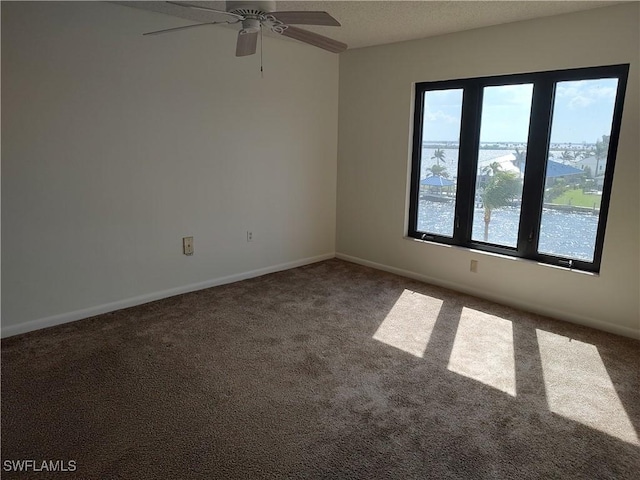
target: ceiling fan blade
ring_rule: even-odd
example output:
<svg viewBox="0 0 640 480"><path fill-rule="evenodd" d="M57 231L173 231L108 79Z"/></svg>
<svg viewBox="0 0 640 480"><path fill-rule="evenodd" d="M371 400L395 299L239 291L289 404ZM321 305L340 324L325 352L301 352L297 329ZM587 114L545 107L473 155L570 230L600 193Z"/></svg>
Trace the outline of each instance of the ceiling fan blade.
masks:
<svg viewBox="0 0 640 480"><path fill-rule="evenodd" d="M258 32L243 33L243 31L239 31L238 36L236 50L236 56L238 57L251 55L255 53L257 44Z"/></svg>
<svg viewBox="0 0 640 480"><path fill-rule="evenodd" d="M341 26L341 24L334 18L326 12L322 11L282 11L280 12L272 12L268 14L273 16L278 20L288 25L292 24L330 26Z"/></svg>
<svg viewBox="0 0 640 480"><path fill-rule="evenodd" d="M347 45L346 44L318 34L292 26L288 26L283 32L282 35L310 44L334 53L339 53L347 49Z"/></svg>
<svg viewBox="0 0 640 480"><path fill-rule="evenodd" d="M173 1L167 1L166 3L182 7L211 12L223 14L227 15L232 16L240 20L244 20L246 18L243 16L238 14L216 9L189 4L183 3L171 2Z"/></svg>
<svg viewBox="0 0 640 480"><path fill-rule="evenodd" d="M154 35L166 33L181 30L208 25L214 25L220 23L228 23L226 22L205 22L207 23L202 23L189 25L185 26L177 27L166 29L155 31L143 33L143 35Z"/></svg>

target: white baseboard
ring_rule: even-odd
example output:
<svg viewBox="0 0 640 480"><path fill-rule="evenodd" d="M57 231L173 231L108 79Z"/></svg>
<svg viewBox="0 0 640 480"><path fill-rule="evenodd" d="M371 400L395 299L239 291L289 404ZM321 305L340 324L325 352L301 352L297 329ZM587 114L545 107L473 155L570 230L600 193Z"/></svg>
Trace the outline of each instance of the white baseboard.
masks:
<svg viewBox="0 0 640 480"><path fill-rule="evenodd" d="M328 253L321 255L307 258L218 278L152 293L70 312L38 319L11 326L2 327L0 336L4 338L65 323L71 322L98 315L182 294L239 281L327 260L335 257L335 253Z"/></svg>
<svg viewBox="0 0 640 480"><path fill-rule="evenodd" d="M420 281L489 300L494 302L558 319L631 338L640 339L640 330L613 324L592 318L577 315L536 304L532 304L525 302L515 302L509 299L495 295L489 294L485 291L470 287L464 286L437 278L428 276L415 272L394 267L374 262L360 258L336 252L336 258L395 274Z"/></svg>

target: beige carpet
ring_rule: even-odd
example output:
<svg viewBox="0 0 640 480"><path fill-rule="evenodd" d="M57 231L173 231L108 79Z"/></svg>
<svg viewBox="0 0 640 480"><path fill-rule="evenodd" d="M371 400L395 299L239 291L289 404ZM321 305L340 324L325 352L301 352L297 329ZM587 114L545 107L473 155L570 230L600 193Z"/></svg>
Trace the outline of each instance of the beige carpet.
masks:
<svg viewBox="0 0 640 480"><path fill-rule="evenodd" d="M343 261L329 261L185 295L3 340L2 348L2 478L147 479L279 478L392 479L573 479L637 479L640 471L638 432L640 425L640 342L522 312ZM6 461L20 459L76 461L76 472L18 474L6 471Z"/></svg>

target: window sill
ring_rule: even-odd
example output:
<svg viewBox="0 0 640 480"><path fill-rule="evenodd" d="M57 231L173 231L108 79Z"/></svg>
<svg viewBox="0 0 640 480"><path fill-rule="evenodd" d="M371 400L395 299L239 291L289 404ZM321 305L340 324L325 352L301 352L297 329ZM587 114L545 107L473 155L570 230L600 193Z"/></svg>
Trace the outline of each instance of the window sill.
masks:
<svg viewBox="0 0 640 480"><path fill-rule="evenodd" d="M470 254L487 257L492 257L515 262L523 262L527 265L538 265L543 267L556 269L574 273L581 274L593 277L600 277L599 273L582 270L558 265L554 265L547 263L537 261L503 254L454 245L449 245L429 240L423 240L411 237L405 235L403 238L410 241L424 244L428 244L433 246L451 249Z"/></svg>

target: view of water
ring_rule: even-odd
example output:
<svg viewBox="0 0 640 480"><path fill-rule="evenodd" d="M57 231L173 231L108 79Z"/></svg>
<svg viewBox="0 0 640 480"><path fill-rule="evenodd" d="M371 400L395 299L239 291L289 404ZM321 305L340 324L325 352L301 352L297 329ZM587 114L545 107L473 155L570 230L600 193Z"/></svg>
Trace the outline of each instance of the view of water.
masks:
<svg viewBox="0 0 640 480"><path fill-rule="evenodd" d="M445 158L444 162L440 162L441 165L446 167L449 177L453 179L457 176L458 157L459 149L442 149L445 153ZM480 149L478 158L479 162L487 161L497 157L499 157L515 153L515 148L513 149L500 149L496 150L484 149ZM422 147L422 153L421 178L425 178L427 175L426 169L437 162L432 158L436 148ZM560 151L549 151L550 155L555 155L560 156L562 152Z"/></svg>
<svg viewBox="0 0 640 480"><path fill-rule="evenodd" d="M542 218L539 245L539 252L588 261L593 260L598 220L598 215L553 210L544 208ZM454 203L420 200L418 212L418 230L448 236L453 236ZM516 248L518 232L520 211L518 207L506 207L493 210L489 230L488 242ZM458 149L443 149L445 153L445 160L439 164L446 167L449 178L455 181L457 175ZM484 241L484 209L476 208L474 212L472 240ZM482 162L516 152L515 149L480 149L478 160ZM437 161L431 159L436 148L423 147L422 152L421 178L427 177L427 169ZM562 152L549 152L553 154Z"/></svg>
<svg viewBox="0 0 640 480"><path fill-rule="evenodd" d="M440 162L440 164L446 167L450 178L455 178L457 175L458 157L459 149L442 149L445 153L445 157L444 162ZM422 158L421 179L427 176L426 169L437 161L431 159L435 151L434 148L423 147L422 152ZM493 158L510 154L515 152L515 150L491 150L479 149L479 161L489 160Z"/></svg>
<svg viewBox="0 0 640 480"><path fill-rule="evenodd" d="M539 247L541 253L550 254L588 261L593 261L598 219L597 215L567 212L549 209L543 209ZM454 202L435 202L424 200L420 200L418 212L418 230L452 237L453 232ZM488 242L513 247L517 246L517 240L519 221L519 208L511 207L505 207L493 210L489 230ZM474 212L472 239L483 241L484 237L484 209L476 208Z"/></svg>

